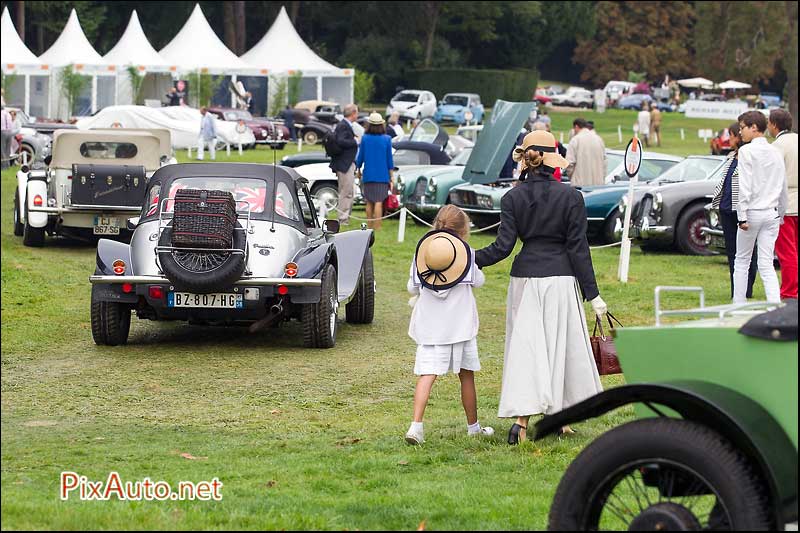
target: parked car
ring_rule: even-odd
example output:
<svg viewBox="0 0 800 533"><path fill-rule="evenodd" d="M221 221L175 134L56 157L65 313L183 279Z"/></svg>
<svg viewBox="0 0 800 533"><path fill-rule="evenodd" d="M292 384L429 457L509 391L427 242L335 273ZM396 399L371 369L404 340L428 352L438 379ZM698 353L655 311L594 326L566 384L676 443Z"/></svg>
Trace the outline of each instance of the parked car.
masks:
<svg viewBox="0 0 800 533"><path fill-rule="evenodd" d="M657 100L647 94L632 94L621 98L617 101L616 108L641 111L643 102L648 102L652 105L655 105L659 111L666 112L676 111L679 108L665 100Z"/></svg>
<svg viewBox="0 0 800 533"><path fill-rule="evenodd" d="M459 126L455 134L470 140L474 143L476 142L483 128L483 124L479 124L477 125L469 125Z"/></svg>
<svg viewBox="0 0 800 533"><path fill-rule="evenodd" d="M434 94L430 91L418 90L403 90L396 94L391 100L386 109L386 116L390 116L392 112L397 112L401 118L422 120L424 118L433 117L437 109L437 102Z"/></svg>
<svg viewBox="0 0 800 533"><path fill-rule="evenodd" d="M709 239L701 230L706 224L706 216L704 206L720 178L725 158L721 156L690 156L680 164L676 165L661 176L659 186L646 189L632 212L631 225L631 236L643 248L674 248L688 255L707 255L711 253L708 248ZM682 180L676 183L677 178Z"/></svg>
<svg viewBox="0 0 800 533"><path fill-rule="evenodd" d="M470 93L447 93L440 102L434 115L434 119L437 123L446 122L452 122L459 125L469 122L474 123L480 123L483 121L484 107L478 94Z"/></svg>
<svg viewBox="0 0 800 533"><path fill-rule="evenodd" d="M17 125L20 125L20 129L16 136L16 140L19 146L17 153L19 157L17 160L18 164L24 164L29 166L35 162L42 162L50 153L52 141L52 130L46 132L40 129L34 127L30 117L20 108L6 107L7 112L15 112Z"/></svg>
<svg viewBox="0 0 800 533"><path fill-rule="evenodd" d="M614 332L614 343L626 385L615 386L537 422L535 441L557 433L561 427L604 415L625 406L632 407L637 419L615 427L591 441L565 470L550 507L548 529L552 531L724 531L794 531L797 520L798 449L797 301L772 305L762 302L705 307L702 287L655 287L656 326L618 328ZM661 299L669 292L699 292L699 308L663 310ZM668 325L660 324L665 313L692 319Z"/></svg>
<svg viewBox="0 0 800 533"><path fill-rule="evenodd" d="M329 132L333 131L334 125L318 119L314 114L303 108L296 108L291 110L297 135L302 138L304 143L310 145L314 145L322 139ZM284 119L272 118L271 120L285 128ZM287 134L289 129L286 129Z"/></svg>
<svg viewBox="0 0 800 533"><path fill-rule="evenodd" d="M296 109L302 109L307 111L320 121L330 124L336 124L342 117L342 108L338 103L330 101L318 100L308 100L299 102L293 107Z"/></svg>
<svg viewBox="0 0 800 533"><path fill-rule="evenodd" d="M732 149L730 142L730 133L728 128L723 128L717 132L717 135L710 140L710 150L712 155L727 155Z"/></svg>
<svg viewBox="0 0 800 533"><path fill-rule="evenodd" d="M254 142L246 147L249 148L255 148L257 144L264 144L277 149L283 149L285 145L285 139L289 139L290 135L289 129L284 126L276 124L268 119L260 118L254 118L249 111L238 109L219 107L211 107L207 110L214 115L220 120L237 123L238 128L246 127L250 129L254 137Z"/></svg>
<svg viewBox="0 0 800 533"><path fill-rule="evenodd" d="M541 105L545 105L551 103L551 99L550 94L547 89L542 87L538 87L534 92L532 99Z"/></svg>
<svg viewBox="0 0 800 533"><path fill-rule="evenodd" d="M225 325L250 324L252 330L295 318L302 323L303 342L306 347L329 348L335 345L338 328L337 309L344 304L348 323L367 324L373 321L375 285L371 246L375 239L370 229L339 233L337 220L319 221L307 184L294 169L258 164L207 163L203 164L180 164L154 173L139 209L142 214L127 221L134 230L130 245L102 239L98 243L95 274L89 278L92 284L91 309L92 336L97 345L124 345L128 340L132 310L140 319L188 321L192 323ZM173 228L178 222L199 225L204 221L195 213L173 213L177 191L199 191L199 195L222 191L231 193L236 202L235 225L230 228L229 248L206 248L174 240Z"/></svg>
<svg viewBox="0 0 800 533"><path fill-rule="evenodd" d="M589 90L578 87L570 87L562 94L556 94L551 97L551 103L554 105L568 106L588 109L592 107L594 102L593 93Z"/></svg>
<svg viewBox="0 0 800 533"><path fill-rule="evenodd" d="M280 164L287 167L296 168L305 165L319 163L330 163L330 157L323 151L317 150L294 154L289 156L284 156L281 160Z"/></svg>
<svg viewBox="0 0 800 533"><path fill-rule="evenodd" d="M167 161L159 136L150 131L128 131L116 129L87 131L73 130L60 130L55 133L52 156L46 159L47 169L39 169L23 166L17 173L17 187L14 204L14 234L22 237L25 246L44 246L45 233L83 238L91 235L120 236L123 218L139 211L148 177Z"/></svg>
<svg viewBox="0 0 800 533"><path fill-rule="evenodd" d="M612 105L621 98L631 93L636 84L631 82L625 81L612 80L607 83L604 88L604 92Z"/></svg>
<svg viewBox="0 0 800 533"><path fill-rule="evenodd" d="M697 100L704 101L716 101L723 102L727 100L724 95L720 94L708 93L710 94L704 94L699 96Z"/></svg>
<svg viewBox="0 0 800 533"><path fill-rule="evenodd" d="M588 233L590 238L599 238L608 243L619 241L618 231L621 227L622 221L622 213L618 208L621 198L628 193L630 181L624 170L624 165L623 161L624 151L616 150L606 150L607 166L609 170L606 179L606 185L601 186L581 187L588 216ZM658 182L658 178L671 168L683 160L682 157L644 151L638 177L638 188L651 186Z"/></svg>

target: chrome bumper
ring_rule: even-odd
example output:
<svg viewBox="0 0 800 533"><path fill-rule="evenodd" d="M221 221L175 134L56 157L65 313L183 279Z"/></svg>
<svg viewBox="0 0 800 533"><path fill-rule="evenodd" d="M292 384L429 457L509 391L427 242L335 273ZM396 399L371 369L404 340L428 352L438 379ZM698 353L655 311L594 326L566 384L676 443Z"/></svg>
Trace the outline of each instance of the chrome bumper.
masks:
<svg viewBox="0 0 800 533"><path fill-rule="evenodd" d="M321 286L321 279L297 278L274 278L252 277L244 277L235 282L235 285L258 286L272 286L276 285L295 286ZM166 277L160 276L125 276L103 275L91 275L88 280L93 284L120 284L124 283L139 284L167 284L171 283Z"/></svg>
<svg viewBox="0 0 800 533"><path fill-rule="evenodd" d="M489 216L491 215L495 215L499 216L501 214L501 210L476 208L469 207L457 206L461 209L466 212L481 215L485 215Z"/></svg>
<svg viewBox="0 0 800 533"><path fill-rule="evenodd" d="M137 213L141 212L141 207L116 206L98 205L72 205L68 207L28 207L29 212L39 212L53 214L61 214L68 213L85 214L93 212L109 212L132 213Z"/></svg>
<svg viewBox="0 0 800 533"><path fill-rule="evenodd" d="M433 214L435 215L442 206L441 204L431 204L409 203L407 202L404 206L410 211L416 214L421 214L426 215Z"/></svg>

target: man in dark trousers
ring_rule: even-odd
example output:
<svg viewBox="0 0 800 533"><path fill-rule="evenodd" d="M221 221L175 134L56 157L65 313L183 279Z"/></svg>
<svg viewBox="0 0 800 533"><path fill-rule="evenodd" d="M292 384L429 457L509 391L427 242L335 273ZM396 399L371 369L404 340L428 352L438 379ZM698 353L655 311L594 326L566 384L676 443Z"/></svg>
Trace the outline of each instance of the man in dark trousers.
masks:
<svg viewBox="0 0 800 533"><path fill-rule="evenodd" d="M285 108L280 115L284 122L284 126L289 130L291 142L296 140L296 134L294 122L294 113L290 106L287 104Z"/></svg>
<svg viewBox="0 0 800 533"><path fill-rule="evenodd" d="M338 182L339 199L338 206L339 211L338 218L341 225L348 225L354 197L354 189L355 161L358 149L358 141L354 134L353 125L358 117L358 107L354 104L347 104L343 110L344 118L335 126L333 134L340 153L332 156L330 166L337 176Z"/></svg>

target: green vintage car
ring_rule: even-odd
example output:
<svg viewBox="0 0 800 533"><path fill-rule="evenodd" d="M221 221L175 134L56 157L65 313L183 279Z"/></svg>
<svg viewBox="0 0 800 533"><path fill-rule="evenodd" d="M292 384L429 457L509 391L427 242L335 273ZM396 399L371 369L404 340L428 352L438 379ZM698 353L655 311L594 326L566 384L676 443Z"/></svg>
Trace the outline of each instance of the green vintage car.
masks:
<svg viewBox="0 0 800 533"><path fill-rule="evenodd" d="M797 300L775 305L759 303L705 307L701 287L656 287L656 325L652 327L628 327L615 330L615 345L627 385L612 388L537 422L536 440L555 433L563 426L597 416L632 403L638 419L615 428L598 437L579 454L565 472L554 497L549 515L549 530L597 530L683 531L694 530L797 530L797 475L798 383ZM661 296L668 291L698 291L701 307L684 311L661 310ZM662 326L662 317L680 314L707 318Z"/></svg>
<svg viewBox="0 0 800 533"><path fill-rule="evenodd" d="M480 135L471 150L465 149L447 165L414 166L403 168L397 177L397 189L401 202L411 213L428 222L432 221L440 207L450 202L450 189L456 186L468 183L470 175L477 179L487 176L498 176L513 146L517 135L533 107L533 102L514 103L497 100L491 118L483 125Z"/></svg>

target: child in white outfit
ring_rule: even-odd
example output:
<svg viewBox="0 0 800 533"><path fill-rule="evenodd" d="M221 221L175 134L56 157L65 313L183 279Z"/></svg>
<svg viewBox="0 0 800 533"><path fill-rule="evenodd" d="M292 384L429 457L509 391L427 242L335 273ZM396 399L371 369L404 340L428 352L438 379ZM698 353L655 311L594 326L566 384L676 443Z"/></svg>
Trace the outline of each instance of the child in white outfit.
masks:
<svg viewBox="0 0 800 533"><path fill-rule="evenodd" d="M414 306L409 327L409 335L418 343L414 373L419 376L415 390L413 421L405 437L409 444L421 444L424 440L422 420L432 386L438 376L451 372L458 373L461 384L461 397L467 420L467 435L493 435L493 428L481 427L477 417L477 400L473 372L480 370L476 338L479 325L477 308L472 289L483 285L485 279L483 274L474 264L474 250L469 249L469 258L461 273L466 272L463 282L447 285L446 278L454 275L451 270L446 271L447 276L428 274L434 285L441 285L450 287L436 290L419 283L417 267L420 263L416 258L412 265L407 287L412 296L410 303ZM444 230L466 241L469 235L469 218L462 210L451 204L441 208L434 222L434 230ZM441 240L446 241L445 248L453 256L457 247L445 239ZM454 237L453 242L461 245L460 252L466 252L468 246Z"/></svg>

